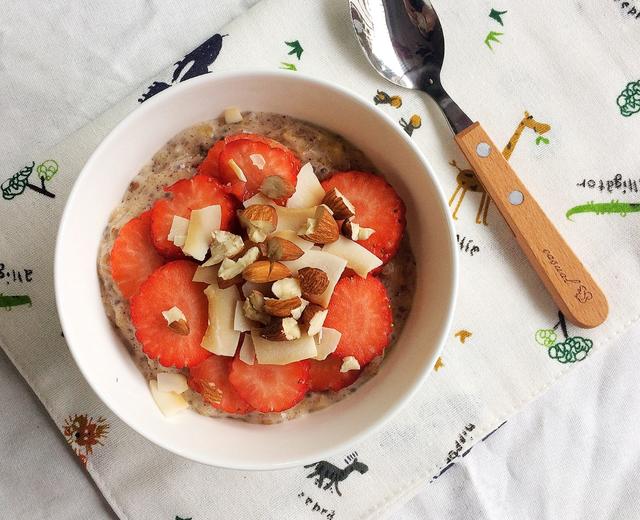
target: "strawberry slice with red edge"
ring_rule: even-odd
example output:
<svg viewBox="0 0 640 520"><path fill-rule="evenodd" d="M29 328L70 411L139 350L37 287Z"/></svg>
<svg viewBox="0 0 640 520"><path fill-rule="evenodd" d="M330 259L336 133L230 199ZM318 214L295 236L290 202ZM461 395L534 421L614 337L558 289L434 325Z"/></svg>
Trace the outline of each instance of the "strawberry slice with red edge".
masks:
<svg viewBox="0 0 640 520"><path fill-rule="evenodd" d="M198 169L198 173L215 177L219 177L219 157L225 145L234 141L241 139L264 143L273 148L278 148L290 154L296 173L300 168L300 162L292 150L291 150L284 145L277 141L268 137L257 134L249 133L238 133L229 135L215 143L210 149L206 157L200 165Z"/></svg>
<svg viewBox="0 0 640 520"><path fill-rule="evenodd" d="M149 210L129 221L121 228L115 241L110 256L110 265L113 278L124 298L128 300L138 292L141 285L149 276L152 272L164 263L164 259L154 247L150 231L151 221L151 214Z"/></svg>
<svg viewBox="0 0 640 520"><path fill-rule="evenodd" d="M324 361L310 360L310 391L323 391L328 390L337 391L354 383L358 378L360 374L360 370L352 370L345 372L340 371L342 364L342 360L339 356L329 355Z"/></svg>
<svg viewBox="0 0 640 520"><path fill-rule="evenodd" d="M197 173L199 174L217 178L219 175L218 164L220 155L225 145L225 139L221 139L214 144L209 150L205 158L198 168Z"/></svg>
<svg viewBox="0 0 640 520"><path fill-rule="evenodd" d="M336 172L321 183L326 192L336 187L354 206L356 211L354 221L361 226L371 228L375 231L371 237L357 242L386 263L395 255L399 247L406 224L405 205L392 187L382 177L369 173L356 171Z"/></svg>
<svg viewBox="0 0 640 520"><path fill-rule="evenodd" d="M201 347L201 342L208 325L208 302L204 292L206 284L191 281L198 265L188 260L177 260L168 263L155 270L141 286L139 292L131 298L130 313L136 336L145 354L152 359L157 359L161 365L169 367L174 366L178 368L189 367L199 364L213 354ZM170 328L162 313L176 306L185 316L189 330L187 334L178 333Z"/></svg>
<svg viewBox="0 0 640 520"><path fill-rule="evenodd" d="M342 335L337 348L333 355L341 359L348 356L354 356L362 367L381 354L389 344L393 321L389 298L385 287L377 277L370 275L366 278L356 276L343 278L337 283L330 301L324 326L338 330ZM359 312L352 311L359 308Z"/></svg>
<svg viewBox="0 0 640 520"><path fill-rule="evenodd" d="M213 354L202 362L190 368L188 382L192 390L202 395L203 399L213 407L234 414L246 414L254 409L239 395L235 388L229 381L229 375L233 358Z"/></svg>
<svg viewBox="0 0 640 520"><path fill-rule="evenodd" d="M305 360L283 365L271 365L261 364L247 365L237 357L232 364L229 380L236 389L241 397L259 412L278 412L291 408L303 399L309 388L309 362Z"/></svg>
<svg viewBox="0 0 640 520"><path fill-rule="evenodd" d="M170 194L170 198L164 198L156 201L151 211L151 231L154 245L161 254L168 258L179 258L183 256L182 251L170 241L167 238L172 225L174 216L189 218L192 210L214 205L221 205L221 230L229 230L234 218L237 207L237 202L227 194L225 190L216 179L203 175L197 175L191 178L181 180L166 188L165 191Z"/></svg>
<svg viewBox="0 0 640 520"><path fill-rule="evenodd" d="M295 190L300 163L292 154L279 147L274 147L263 142L249 139L239 139L225 144L219 157L218 176L221 183L240 200L245 200L258 193L265 178L272 176L281 177L290 190L288 196L278 197L277 202L283 203ZM239 177L232 167L230 161L235 161L235 163L243 172L246 182ZM265 164L255 163L251 156L261 156Z"/></svg>

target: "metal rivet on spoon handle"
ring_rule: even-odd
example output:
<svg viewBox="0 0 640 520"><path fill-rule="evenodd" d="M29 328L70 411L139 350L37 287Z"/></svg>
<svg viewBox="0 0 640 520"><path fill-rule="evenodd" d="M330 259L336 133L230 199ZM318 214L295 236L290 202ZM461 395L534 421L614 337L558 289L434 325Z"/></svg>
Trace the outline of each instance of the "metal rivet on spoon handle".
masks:
<svg viewBox="0 0 640 520"><path fill-rule="evenodd" d="M474 123L447 94L440 81L440 73L444 59L445 42L439 19L429 0L350 0L350 11L357 38L371 64L383 77L400 86L423 91L430 95L442 110L456 136L455 140L473 168L479 180L512 230L518 243L559 308L569 320L581 327L594 327L604 322L608 313L608 304L604 294L520 180L479 123Z"/></svg>

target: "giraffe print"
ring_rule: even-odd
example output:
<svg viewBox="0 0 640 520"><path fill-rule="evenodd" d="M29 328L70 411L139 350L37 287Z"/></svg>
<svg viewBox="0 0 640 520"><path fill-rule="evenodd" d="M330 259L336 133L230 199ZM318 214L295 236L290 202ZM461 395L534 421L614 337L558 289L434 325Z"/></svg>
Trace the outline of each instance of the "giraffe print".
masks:
<svg viewBox="0 0 640 520"><path fill-rule="evenodd" d="M518 125L514 133L503 150L502 153L506 160L509 160L513 152L525 129L526 128L532 129L537 135L543 135L551 130L551 126L546 123L542 123L535 120L532 115L525 111L523 118Z"/></svg>
<svg viewBox="0 0 640 520"><path fill-rule="evenodd" d="M449 206L451 207L459 192L462 191L452 215L453 219L457 221L457 213L467 191L478 192L482 193L481 201L476 218L476 223L482 223L487 224L486 217L487 219L488 205L487 201L488 197L484 189L477 179L473 170L469 169L461 169L457 164L455 160L451 160L449 164L457 169L459 173L456 178L457 186L449 201ZM483 221L480 220L484 210Z"/></svg>
<svg viewBox="0 0 640 520"><path fill-rule="evenodd" d="M454 159L449 164L458 170L458 174L456 178L457 184L456 188L449 201L449 206L451 208L459 193L461 193L452 215L453 220L457 220L457 213L465 196L467 191L478 192L482 194L480 203L476 217L476 224L481 224L488 225L487 218L489 207L491 201L490 197L477 179L475 173L470 169L461 169ZM517 126L514 132L504 148L502 154L508 162L511 157L525 129L532 129L539 137L552 129L549 124L536 121L532 115L525 111L524 116Z"/></svg>

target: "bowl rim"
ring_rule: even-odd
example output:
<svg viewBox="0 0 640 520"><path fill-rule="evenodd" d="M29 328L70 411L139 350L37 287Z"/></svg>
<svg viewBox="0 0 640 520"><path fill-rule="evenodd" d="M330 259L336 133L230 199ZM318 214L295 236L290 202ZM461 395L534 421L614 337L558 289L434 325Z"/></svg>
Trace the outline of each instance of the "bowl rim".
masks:
<svg viewBox="0 0 640 520"><path fill-rule="evenodd" d="M55 245L54 268L54 284L56 308L67 346L77 367L90 387L111 412L141 436L168 451L181 457L211 466L230 469L267 471L295 467L329 457L349 448L378 431L402 410L416 394L433 370L433 364L429 365L396 402L385 412L373 420L369 425L328 449L306 456L278 463L249 463L227 464L215 463L208 457L184 453L178 446L167 443L154 432L152 428L146 429L138 424L134 425L121 413L117 404L112 401L108 393L97 387L90 375L88 366L83 365L71 340L73 334L69 334L72 319L63 312L63 288L60 284L64 267L59 260L69 221L70 209L79 193L80 179L89 174L102 150L109 147L112 141L129 126L130 122L154 110L156 106L174 97L179 97L183 91L195 88L202 83L213 83L236 79L254 80L258 77L267 81L271 78L288 81L307 83L328 91L333 91L378 116L381 124L386 124L408 145L423 167L423 173L429 177L444 211L451 260L450 281L451 292L446 311L446 318L440 334L433 343L437 346L433 355L434 361L441 354L452 326L459 288L459 261L455 236L455 228L450 212L446 210L446 197L432 165L416 144L396 123L390 116L374 107L362 96L346 87L306 74L271 70L252 69L239 71L228 71L205 74L173 86L157 94L134 109L116 124L102 140L91 154L78 174L68 195L60 221Z"/></svg>

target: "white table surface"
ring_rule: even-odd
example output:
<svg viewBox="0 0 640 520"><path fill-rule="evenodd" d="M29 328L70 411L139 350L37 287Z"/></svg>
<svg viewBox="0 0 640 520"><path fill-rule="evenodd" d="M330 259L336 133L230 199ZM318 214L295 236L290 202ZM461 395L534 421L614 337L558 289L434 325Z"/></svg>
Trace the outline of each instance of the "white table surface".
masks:
<svg viewBox="0 0 640 520"><path fill-rule="evenodd" d="M617 339L605 352L591 354L590 359L506 424L394 514L393 519L573 519L640 518L640 325ZM0 154L5 165L20 166L26 150L44 150L92 119L153 74L259 0L190 0L188 10L182 0L120 0L100 3L4 0L0 5ZM0 351L0 517L39 519L115 518L111 510L73 456L49 416L4 355Z"/></svg>

